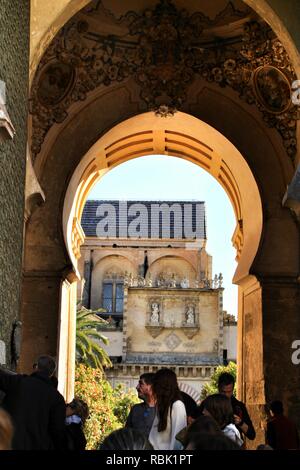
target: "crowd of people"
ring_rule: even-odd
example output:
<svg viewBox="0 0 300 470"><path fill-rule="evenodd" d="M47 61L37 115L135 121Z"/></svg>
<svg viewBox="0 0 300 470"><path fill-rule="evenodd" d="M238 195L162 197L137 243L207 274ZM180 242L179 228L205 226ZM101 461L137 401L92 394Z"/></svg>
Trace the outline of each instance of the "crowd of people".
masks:
<svg viewBox="0 0 300 470"><path fill-rule="evenodd" d="M163 368L154 373L141 374L137 387L138 396L142 401L131 408L125 427L113 432L103 440L99 450L242 450L246 448L246 439L255 440L256 433L245 404L234 397L234 377L228 373L220 374L218 382L218 393L208 396L198 405L190 396L179 389L176 375L171 369ZM0 369L0 391L5 393L0 412L0 449L31 450L85 450L86 440L84 433L84 424L89 415L88 405L78 397L68 404L57 390L57 381L54 375L56 365L54 359L48 356L40 356L31 375L14 374ZM296 425L285 416L281 401L274 401L270 407L271 417L266 424L266 442L258 446L258 450L287 449L299 449L299 438Z"/></svg>
<svg viewBox="0 0 300 470"><path fill-rule="evenodd" d="M56 363L52 357L44 355L33 366L34 372L30 375L15 374L0 368L0 390L4 395L0 412L0 449L5 450L84 450L86 446L86 441L83 430L84 423L90 413L85 402L78 398L66 404L64 399L57 389L57 380L55 376Z"/></svg>

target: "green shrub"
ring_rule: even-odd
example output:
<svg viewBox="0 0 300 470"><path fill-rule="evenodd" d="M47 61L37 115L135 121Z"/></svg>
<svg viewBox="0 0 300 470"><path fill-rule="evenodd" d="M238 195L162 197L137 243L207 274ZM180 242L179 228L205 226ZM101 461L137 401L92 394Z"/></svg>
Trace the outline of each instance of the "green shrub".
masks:
<svg viewBox="0 0 300 470"><path fill-rule="evenodd" d="M214 373L212 374L211 379L209 383L204 385L201 392L201 400L205 399L208 396L213 394L218 393L218 379L221 374L225 372L229 372L233 376L236 381L237 368L236 363L232 362L228 362L230 363L226 366L221 366L223 365L218 366ZM236 394L236 386L235 384L234 391L234 397Z"/></svg>
<svg viewBox="0 0 300 470"><path fill-rule="evenodd" d="M85 401L89 408L90 414L85 424L84 432L87 440L87 450L96 449L106 436L114 430L124 426L126 419L132 405L139 401L137 397L132 391L126 392L121 385L113 389L101 370L90 367L80 363L76 368L75 375L75 395Z"/></svg>
<svg viewBox="0 0 300 470"><path fill-rule="evenodd" d="M124 426L129 413L131 408L135 404L140 402L136 394L133 390L126 391L123 384L119 384L113 391L114 401L114 406L113 410L115 415L120 423Z"/></svg>

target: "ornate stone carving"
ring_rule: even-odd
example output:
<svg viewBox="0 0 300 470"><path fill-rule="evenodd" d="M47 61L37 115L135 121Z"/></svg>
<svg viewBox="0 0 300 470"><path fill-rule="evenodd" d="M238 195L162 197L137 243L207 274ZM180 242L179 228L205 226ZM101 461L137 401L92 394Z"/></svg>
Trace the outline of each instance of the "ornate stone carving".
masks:
<svg viewBox="0 0 300 470"><path fill-rule="evenodd" d="M138 279L138 287L144 287L146 283L145 284L145 280L143 276L139 276Z"/></svg>
<svg viewBox="0 0 300 470"><path fill-rule="evenodd" d="M140 95L149 110L154 110L159 116L170 116L185 103L188 88L196 77L200 76L209 82L215 82L222 87L229 86L239 94L240 99L258 107L267 125L276 128L282 137L288 155L294 159L296 148L296 121L298 117L297 108L288 102L288 86L296 77L284 48L267 25L253 21L245 24L242 38L216 40L209 43L202 34L203 30L213 26L224 25L226 18L245 18L245 12L238 12L231 3L212 20L200 12L191 14L186 10L178 10L171 0L161 0L153 9L147 8L143 13L129 12L120 19L109 19L125 33L104 35L94 30L93 16L102 8L101 1L85 10L85 18L91 18L90 22L80 19L80 14L71 19L54 39L41 60L31 91L30 110L33 117L32 155L39 153L45 136L51 127L64 121L72 104L86 99L88 93L99 87L105 87L132 77L140 87ZM262 92L271 75L278 78L273 91Z"/></svg>
<svg viewBox="0 0 300 470"><path fill-rule="evenodd" d="M152 287L153 283L151 274L150 272L145 282L146 283L146 287Z"/></svg>
<svg viewBox="0 0 300 470"><path fill-rule="evenodd" d="M192 339L199 331L199 326L191 325L185 325L182 329L182 330L186 336L190 339Z"/></svg>
<svg viewBox="0 0 300 470"><path fill-rule="evenodd" d="M189 306L186 313L186 324L189 325L194 325L195 323L195 311L193 306Z"/></svg>
<svg viewBox="0 0 300 470"><path fill-rule="evenodd" d="M71 64L63 63L64 62L55 61L54 62L47 64L43 70L39 78L37 94L39 100L43 106L49 107L55 106L60 103L71 89L73 85L75 76L75 71Z"/></svg>
<svg viewBox="0 0 300 470"><path fill-rule="evenodd" d="M189 279L186 277L184 277L180 283L181 288L189 288Z"/></svg>
<svg viewBox="0 0 300 470"><path fill-rule="evenodd" d="M164 327L162 325L156 324L158 325L152 324L146 324L146 326L145 327L152 337L155 338L163 331Z"/></svg>
<svg viewBox="0 0 300 470"><path fill-rule="evenodd" d="M291 104L291 88L288 80L286 76L276 68L272 66L266 65L264 66L258 67L254 73L253 79L254 83L254 89L257 99L264 108L271 113L278 114L287 111Z"/></svg>
<svg viewBox="0 0 300 470"><path fill-rule="evenodd" d="M198 312L196 312L196 309L195 304L188 303L186 306L184 315L184 319L182 323L182 330L186 336L190 339L191 339L198 333L200 328L199 325L198 316Z"/></svg>
<svg viewBox="0 0 300 470"><path fill-rule="evenodd" d="M157 277L156 282L156 286L158 287L171 288L169 287L176 288L177 286L176 275L175 273L165 272L161 272Z"/></svg>
<svg viewBox="0 0 300 470"><path fill-rule="evenodd" d="M170 350L173 350L177 348L181 343L181 341L179 337L173 332L166 337L165 342L165 343Z"/></svg>
<svg viewBox="0 0 300 470"><path fill-rule="evenodd" d="M151 305L151 312L150 321L151 325L159 325L160 321L160 313L159 304L155 302L154 301Z"/></svg>
<svg viewBox="0 0 300 470"><path fill-rule="evenodd" d="M155 110L155 114L156 116L165 117L172 117L177 111L178 110L174 107L165 105L161 105Z"/></svg>
<svg viewBox="0 0 300 470"><path fill-rule="evenodd" d="M146 323L145 327L153 338L157 337L162 331L164 327L162 323L162 307L161 303L156 299L158 298L153 298L149 300L149 307L148 319Z"/></svg>

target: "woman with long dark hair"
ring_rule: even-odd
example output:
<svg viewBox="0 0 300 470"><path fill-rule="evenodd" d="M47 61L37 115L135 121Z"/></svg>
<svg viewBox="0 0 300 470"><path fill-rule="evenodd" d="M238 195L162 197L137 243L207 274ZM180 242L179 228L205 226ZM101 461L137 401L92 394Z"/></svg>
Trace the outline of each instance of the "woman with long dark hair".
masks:
<svg viewBox="0 0 300 470"><path fill-rule="evenodd" d="M237 445L242 446L243 442L240 435L239 431L233 423L233 411L230 399L222 394L214 394L209 396L203 401L201 405L203 408L203 414L207 416L211 416L216 422L220 426L222 433L235 442Z"/></svg>
<svg viewBox="0 0 300 470"><path fill-rule="evenodd" d="M181 443L176 440L176 434L187 426L187 420L185 406L181 399L181 393L178 386L176 374L170 369L164 368L161 369L155 374L152 387L156 400L156 413L152 427L150 432L149 439L155 450L168 450L181 449L182 447Z"/></svg>

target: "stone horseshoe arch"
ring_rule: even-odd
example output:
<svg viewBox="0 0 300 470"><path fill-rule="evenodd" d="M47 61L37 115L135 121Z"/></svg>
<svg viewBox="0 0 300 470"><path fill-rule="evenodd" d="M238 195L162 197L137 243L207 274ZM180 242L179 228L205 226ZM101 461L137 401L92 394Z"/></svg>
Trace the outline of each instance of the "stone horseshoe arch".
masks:
<svg viewBox="0 0 300 470"><path fill-rule="evenodd" d="M224 188L232 204L236 219L236 227L232 237L232 242L236 249L236 259L238 263L233 282L240 286L240 296L244 289L258 288L259 284L255 276L248 274L259 246L263 224L263 215L260 194L254 177L248 165L241 154L231 142L213 127L193 116L180 112L171 117L163 118L149 112L128 119L115 126L98 140L83 157L74 172L65 195L63 210L63 234L69 257L72 263L74 280L79 279L77 264L80 256L80 247L84 240L84 235L80 223L82 212L89 192L105 173L125 161L147 155L160 154L182 158L198 165L211 174ZM242 362L243 354L243 334L239 333L238 359ZM61 355L59 359L61 364L68 364L72 355L66 360ZM70 318L70 312L66 313L62 309L60 318ZM63 387L72 391L72 382L70 381ZM60 371L61 381L67 375L65 367L64 372ZM240 373L240 384L244 376ZM59 345L63 341L60 336Z"/></svg>
<svg viewBox="0 0 300 470"><path fill-rule="evenodd" d="M170 155L185 159L201 167L212 175L221 185L225 190L232 204L236 219L236 226L232 239L233 244L236 248L238 265L234 277L234 283L241 282L248 274L259 245L262 229L262 207L259 191L253 175L241 154L224 136L207 124L190 115L180 112L169 118L160 118L149 112L131 118L114 127L96 142L81 160L72 177L66 193L63 211L63 228L65 243L76 275L80 276L77 269L77 261L80 255L80 245L84 242L84 237L80 223L83 208L91 188L107 171L128 160L142 156L155 154Z"/></svg>

